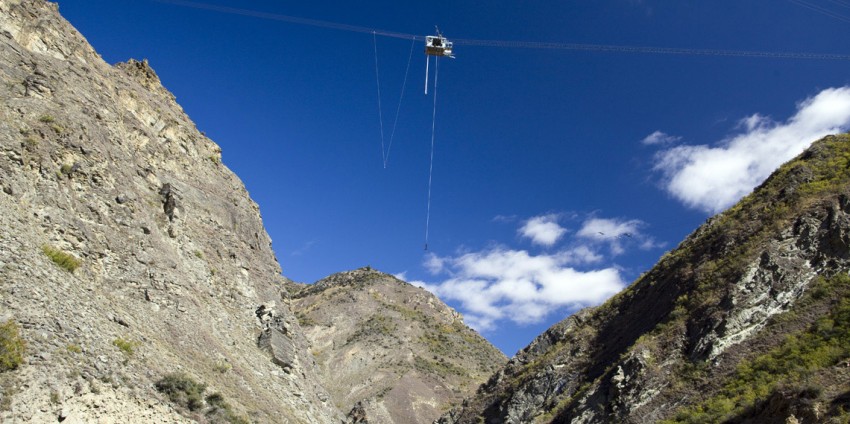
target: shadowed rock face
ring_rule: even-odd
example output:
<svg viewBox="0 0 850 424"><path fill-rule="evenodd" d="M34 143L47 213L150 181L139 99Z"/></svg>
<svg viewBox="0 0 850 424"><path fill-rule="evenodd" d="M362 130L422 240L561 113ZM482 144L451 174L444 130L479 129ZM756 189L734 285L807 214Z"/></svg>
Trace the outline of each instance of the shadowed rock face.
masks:
<svg viewBox="0 0 850 424"><path fill-rule="evenodd" d="M58 15L56 5L40 0L0 0L0 253L0 322L16 321L27 344L25 362L16 370L0 374L0 421L53 422L60 418L75 422L177 422L189 418L213 421L224 413L207 405L193 412L177 406L153 388L164 375L180 371L208 386L206 393L220 392L231 414L258 422L338 422L343 420L314 375L314 363L298 325L287 304L287 293L257 207L237 177L220 163L220 147L199 133L145 60L111 66L103 62L80 34ZM60 266L43 252L44 245L76 259L81 266L72 272Z"/></svg>
<svg viewBox="0 0 850 424"><path fill-rule="evenodd" d="M472 393L488 376L505 363L505 356L463 323L460 315L430 293L383 273L366 268L335 274L293 293L292 307L300 321L320 369L320 377L338 407L348 413L349 423L430 423L453 404Z"/></svg>
<svg viewBox="0 0 850 424"><path fill-rule="evenodd" d="M850 292L850 135L828 136L774 173L761 187L728 211L709 220L630 287L600 307L585 310L549 328L460 406L439 419L440 423L610 422L643 423L668 419L688 422L698 416L704 421L813 422L841 415L835 404L845 397L850 378L841 353L815 353L791 347L795 340L811 340L810 345L843 345L850 355L850 321L844 301ZM743 398L741 387L759 386L762 391Z"/></svg>

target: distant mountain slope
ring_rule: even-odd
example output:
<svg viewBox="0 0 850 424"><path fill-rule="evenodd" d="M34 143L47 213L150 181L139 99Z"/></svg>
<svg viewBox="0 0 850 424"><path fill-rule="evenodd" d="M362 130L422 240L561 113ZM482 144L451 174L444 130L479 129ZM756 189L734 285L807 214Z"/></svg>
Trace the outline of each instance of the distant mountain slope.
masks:
<svg viewBox="0 0 850 424"><path fill-rule="evenodd" d="M113 66L106 64L76 30L58 14L56 5L42 0L0 0L0 327L0 363L0 422L200 422L331 423L343 420L314 376L315 366L297 322L284 303L284 282L256 206L239 179L221 163L221 149L198 131L146 62L131 61ZM8 359L6 347L26 344L22 362Z"/></svg>
<svg viewBox="0 0 850 424"><path fill-rule="evenodd" d="M293 294L292 307L299 319L321 370L320 377L338 407L349 414L350 422L391 423L401 424L430 423L453 404L468 396L495 371L506 363L507 358L479 335L462 323L461 316L430 293L383 273L365 268L330 276Z"/></svg>
<svg viewBox="0 0 850 424"><path fill-rule="evenodd" d="M632 285L600 307L584 310L550 328L516 356L469 400L441 418L439 423L569 423L728 422L847 422L850 405L850 184L850 135L826 136L773 174L767 181L731 209L709 220Z"/></svg>

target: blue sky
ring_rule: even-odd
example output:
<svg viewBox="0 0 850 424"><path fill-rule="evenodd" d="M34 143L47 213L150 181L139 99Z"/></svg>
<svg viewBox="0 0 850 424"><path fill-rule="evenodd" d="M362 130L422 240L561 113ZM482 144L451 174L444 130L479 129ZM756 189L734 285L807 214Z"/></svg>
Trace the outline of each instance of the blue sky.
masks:
<svg viewBox="0 0 850 424"><path fill-rule="evenodd" d="M223 148L223 162L240 176L259 205L286 277L310 283L332 273L368 265L427 287L456 308L493 343L510 356L546 328L581 307L600 303L637 277L711 215L745 195L775 167L824 134L848 129L850 116L850 60L830 60L661 54L504 47L500 41L537 42L850 55L850 0L668 2L645 0L554 1L313 2L201 0L204 4L249 10L266 18L183 6L163 0L62 0L59 9L109 63L146 57L196 125ZM424 95L425 63L422 42L416 41L400 109L399 102L412 41L285 22L284 15L423 36L432 34L436 24L449 39L495 40L495 46L455 45L456 60L440 59L428 252L424 248L434 86ZM376 46L386 145L398 109L399 117L386 169L383 165L375 65Z"/></svg>

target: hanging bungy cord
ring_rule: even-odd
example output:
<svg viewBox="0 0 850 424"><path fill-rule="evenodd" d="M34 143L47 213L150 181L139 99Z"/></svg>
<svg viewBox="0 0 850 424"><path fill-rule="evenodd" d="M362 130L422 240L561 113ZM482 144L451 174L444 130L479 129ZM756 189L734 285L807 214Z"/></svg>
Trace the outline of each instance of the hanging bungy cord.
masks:
<svg viewBox="0 0 850 424"><path fill-rule="evenodd" d="M382 113L380 81L376 35L373 31L373 42L375 57L375 68L379 116L383 166L387 169L389 155L393 143L405 90L409 72L415 40L411 40L411 45L408 62L398 104L394 122L388 144L385 148L384 129Z"/></svg>
<svg viewBox="0 0 850 424"><path fill-rule="evenodd" d="M430 217L432 180L435 138L436 107L437 103L437 88L439 64L439 57L437 56L435 60L434 98L432 117L432 133L431 142L430 163L429 170L428 191L426 215L425 238L424 250L428 251L428 241Z"/></svg>

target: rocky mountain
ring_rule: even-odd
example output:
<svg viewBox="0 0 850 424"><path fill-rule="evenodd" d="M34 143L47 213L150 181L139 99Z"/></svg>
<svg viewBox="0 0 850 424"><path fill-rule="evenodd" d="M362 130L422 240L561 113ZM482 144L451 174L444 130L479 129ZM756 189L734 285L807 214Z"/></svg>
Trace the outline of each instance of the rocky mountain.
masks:
<svg viewBox="0 0 850 424"><path fill-rule="evenodd" d="M328 388L333 402L343 411L348 411L349 422L412 424L428 424L469 395L494 372L507 362L507 358L478 334L464 325L460 315L427 291L367 267L352 271L335 274L292 294L292 309L298 317L320 369L319 377L323 385Z"/></svg>
<svg viewBox="0 0 850 424"><path fill-rule="evenodd" d="M0 287L0 328L3 338L0 379L0 422L294 422L331 423L343 420L316 376L314 361L294 315L258 209L237 177L221 163L221 149L198 131L146 62L131 61L110 67L58 13L56 5L42 0L0 0ZM21 358L9 355L25 345Z"/></svg>
<svg viewBox="0 0 850 424"><path fill-rule="evenodd" d="M108 65L60 15L55 4L42 0L0 0L0 422L423 423L435 418L441 423L849 422L850 397L850 134L827 137L781 168L741 203L708 221L625 290L599 307L582 311L553 326L509 361L461 322L460 316L425 291L368 268L336 274L309 286L283 278L257 208L239 179L221 163L221 149L197 130L145 60Z"/></svg>
<svg viewBox="0 0 850 424"><path fill-rule="evenodd" d="M846 422L850 416L850 192L850 135L843 134L816 141L805 153L781 167L755 191L732 208L706 222L648 272L603 305L579 312L550 328L519 353L472 396L440 419L438 423L579 423L718 422L787 423Z"/></svg>
<svg viewBox="0 0 850 424"><path fill-rule="evenodd" d="M221 163L221 149L197 130L145 60L108 65L60 15L55 4L42 0L0 0L0 313L0 422L34 422L385 423L430 423L475 388L507 361L504 355L463 324L460 316L426 291L369 268L339 273L307 287L283 278L258 210L239 179Z"/></svg>

